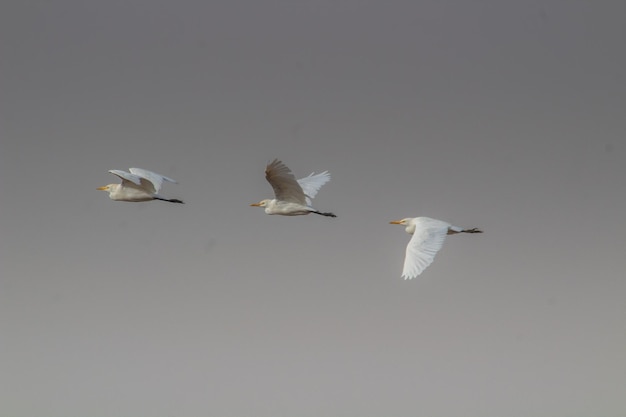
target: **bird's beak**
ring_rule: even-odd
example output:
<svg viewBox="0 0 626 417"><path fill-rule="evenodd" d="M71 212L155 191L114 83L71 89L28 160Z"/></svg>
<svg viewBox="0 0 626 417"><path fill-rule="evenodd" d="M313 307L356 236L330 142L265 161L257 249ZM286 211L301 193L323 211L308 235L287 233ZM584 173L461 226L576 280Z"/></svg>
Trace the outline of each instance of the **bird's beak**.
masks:
<svg viewBox="0 0 626 417"><path fill-rule="evenodd" d="M402 224L401 221L402 220L393 220L395 221L390 221L389 224Z"/></svg>
<svg viewBox="0 0 626 417"><path fill-rule="evenodd" d="M98 187L97 190L106 190L107 188L107 186L101 186L103 187Z"/></svg>
<svg viewBox="0 0 626 417"><path fill-rule="evenodd" d="M254 203L250 204L250 206L260 207L262 205L259 203Z"/></svg>

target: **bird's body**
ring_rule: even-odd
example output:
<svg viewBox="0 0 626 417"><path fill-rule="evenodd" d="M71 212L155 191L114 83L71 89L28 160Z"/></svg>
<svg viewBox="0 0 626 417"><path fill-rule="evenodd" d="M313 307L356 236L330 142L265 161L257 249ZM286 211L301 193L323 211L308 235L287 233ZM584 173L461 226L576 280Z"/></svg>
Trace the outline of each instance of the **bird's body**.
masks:
<svg viewBox="0 0 626 417"><path fill-rule="evenodd" d="M138 202L155 200L159 200L182 204L183 201L176 199L168 199L158 194L164 181L175 183L177 182L172 179L150 171L138 168L130 168L128 172L116 170L107 171L121 178L122 182L119 184L109 184L102 187L98 187L98 190L108 191L111 199L117 201Z"/></svg>
<svg viewBox="0 0 626 417"><path fill-rule="evenodd" d="M330 175L327 171L317 174L313 173L306 177L297 180L289 168L279 160L275 160L267 165L265 172L267 181L272 185L275 195L275 199L265 199L257 203L250 204L252 206L265 207L265 214L291 216L306 215L313 213L330 217L337 217L332 213L321 212L311 207L311 199L314 198L321 187L330 180Z"/></svg>
<svg viewBox="0 0 626 417"><path fill-rule="evenodd" d="M407 218L400 220L389 222L392 224L398 224L406 226L405 231L412 236L407 246L402 276L406 279L411 279L416 277L422 273L433 261L436 254L441 248L447 235L461 233L483 233L478 229L465 229L455 226L443 221L426 217L418 217L414 218Z"/></svg>
<svg viewBox="0 0 626 417"><path fill-rule="evenodd" d="M265 213L272 215L278 215L291 216L306 215L312 212L311 207L306 207L300 204L291 202L276 200L278 199L268 199L258 203L254 203L265 208Z"/></svg>

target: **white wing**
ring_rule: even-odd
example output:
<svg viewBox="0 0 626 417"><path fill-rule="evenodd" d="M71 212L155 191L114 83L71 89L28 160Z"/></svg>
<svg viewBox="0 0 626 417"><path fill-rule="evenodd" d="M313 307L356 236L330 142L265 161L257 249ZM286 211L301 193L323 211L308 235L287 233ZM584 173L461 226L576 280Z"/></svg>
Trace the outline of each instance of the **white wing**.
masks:
<svg viewBox="0 0 626 417"><path fill-rule="evenodd" d="M433 261L435 256L442 246L448 231L449 224L445 222L428 218L421 217L414 219L416 228L407 246L402 276L406 279L411 279L416 277L422 273Z"/></svg>
<svg viewBox="0 0 626 417"><path fill-rule="evenodd" d="M124 171L118 170L109 170L108 172L113 174L117 176L122 179L122 185L127 186L130 184L128 183L134 184L135 188L137 186L141 187L141 177Z"/></svg>
<svg viewBox="0 0 626 417"><path fill-rule="evenodd" d="M168 177L146 170L139 168L129 168L129 171L133 174L142 179L141 184L146 189L156 195L160 190L164 180L173 183L177 183L176 181Z"/></svg>
<svg viewBox="0 0 626 417"><path fill-rule="evenodd" d="M265 172L267 180L273 188L277 200L296 203L303 205L307 204L306 203L305 195L302 188L289 168L280 161L276 159L274 161L267 165Z"/></svg>
<svg viewBox="0 0 626 417"><path fill-rule="evenodd" d="M298 183L302 189L306 197L307 205L312 205L311 199L315 197L320 188L325 184L331 179L330 175L327 170L323 172L318 174L312 173L308 176L297 180Z"/></svg>

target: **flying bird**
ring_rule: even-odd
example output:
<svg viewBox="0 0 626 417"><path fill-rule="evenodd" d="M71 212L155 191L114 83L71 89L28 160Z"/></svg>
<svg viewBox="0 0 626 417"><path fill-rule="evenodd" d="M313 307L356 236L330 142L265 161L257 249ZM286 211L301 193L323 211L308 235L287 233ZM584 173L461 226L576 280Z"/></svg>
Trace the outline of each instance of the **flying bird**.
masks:
<svg viewBox="0 0 626 417"><path fill-rule="evenodd" d="M275 199L265 199L257 203L250 204L251 206L264 207L266 214L291 216L306 215L313 213L330 217L336 217L335 214L328 212L321 212L315 209L311 205L311 199L314 198L321 187L330 180L330 175L327 170L318 174L312 173L308 176L297 180L289 168L276 158L275 160L266 166L265 175L267 180L273 188L275 195Z"/></svg>
<svg viewBox="0 0 626 417"><path fill-rule="evenodd" d="M130 168L128 172L117 170L109 170L108 172L118 176L122 180L121 184L109 184L105 186L96 188L99 190L109 191L109 196L112 200L121 201L138 202L154 200L158 200L183 204L183 201L176 199L168 199L158 194L164 181L173 183L177 183L175 180L150 171L139 168Z"/></svg>
<svg viewBox="0 0 626 417"><path fill-rule="evenodd" d="M414 218L405 218L401 220L391 221L390 224L397 224L406 226L405 230L412 236L407 246L402 276L405 279L411 279L416 277L422 273L433 261L435 256L442 246L446 236L459 233L482 233L482 231L476 228L470 229L465 229L455 226L443 221L426 217L418 217Z"/></svg>

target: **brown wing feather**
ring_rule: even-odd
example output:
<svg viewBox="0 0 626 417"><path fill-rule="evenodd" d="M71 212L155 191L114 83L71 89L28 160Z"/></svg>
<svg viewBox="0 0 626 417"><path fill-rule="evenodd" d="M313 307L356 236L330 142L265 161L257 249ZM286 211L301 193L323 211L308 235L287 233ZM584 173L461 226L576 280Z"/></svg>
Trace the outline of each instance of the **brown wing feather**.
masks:
<svg viewBox="0 0 626 417"><path fill-rule="evenodd" d="M276 159L267 165L265 172L267 181L269 182L273 189L277 200L292 202L306 205L306 198L302 189L290 169L279 160Z"/></svg>

